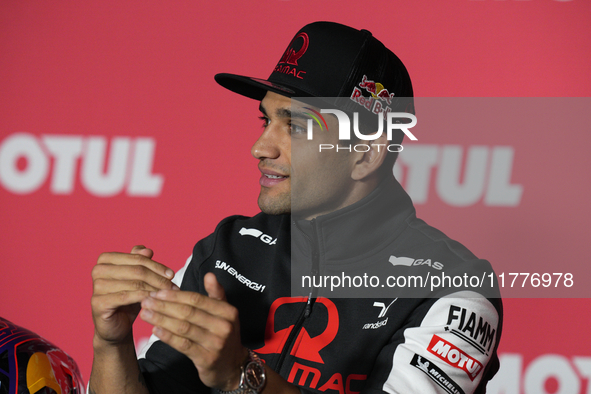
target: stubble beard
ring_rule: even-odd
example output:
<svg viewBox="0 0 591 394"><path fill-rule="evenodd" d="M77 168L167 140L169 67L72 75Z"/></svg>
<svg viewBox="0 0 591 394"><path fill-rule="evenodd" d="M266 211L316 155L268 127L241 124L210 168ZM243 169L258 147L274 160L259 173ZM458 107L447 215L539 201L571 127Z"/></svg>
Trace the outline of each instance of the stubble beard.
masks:
<svg viewBox="0 0 591 394"><path fill-rule="evenodd" d="M268 196L266 192L262 189L259 195L258 200L258 204L261 211L267 214L271 215L275 215L286 214L291 212L291 193L284 193L277 196Z"/></svg>

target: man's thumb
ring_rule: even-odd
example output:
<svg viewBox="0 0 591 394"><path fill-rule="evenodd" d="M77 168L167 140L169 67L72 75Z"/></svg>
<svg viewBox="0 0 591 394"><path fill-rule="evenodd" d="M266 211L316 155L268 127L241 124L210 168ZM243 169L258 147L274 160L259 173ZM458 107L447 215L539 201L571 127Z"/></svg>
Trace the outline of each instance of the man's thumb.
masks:
<svg viewBox="0 0 591 394"><path fill-rule="evenodd" d="M204 283L205 289L209 297L214 299L221 300L226 300L224 288L219 284L215 275L210 272L205 275L204 279Z"/></svg>

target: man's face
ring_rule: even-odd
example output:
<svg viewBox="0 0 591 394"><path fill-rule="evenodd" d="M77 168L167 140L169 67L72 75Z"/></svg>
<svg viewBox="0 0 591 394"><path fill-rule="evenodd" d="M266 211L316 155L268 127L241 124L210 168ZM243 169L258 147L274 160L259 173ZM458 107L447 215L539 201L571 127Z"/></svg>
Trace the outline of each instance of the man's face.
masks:
<svg viewBox="0 0 591 394"><path fill-rule="evenodd" d="M262 174L260 181L261 188L258 203L262 211L269 214L279 214L291 212L295 215L309 219L335 210L348 205L347 198L351 193L353 182L350 177L353 161L352 155L345 151L337 152L333 150L319 152L319 144L324 143L337 145L338 141L338 122L331 116L326 117L328 130L322 131L314 125L314 140L307 140L306 118L301 115L296 102L292 107L292 99L268 91L260 106L264 127L263 133L253 146L251 152L253 156L259 160L259 168Z"/></svg>

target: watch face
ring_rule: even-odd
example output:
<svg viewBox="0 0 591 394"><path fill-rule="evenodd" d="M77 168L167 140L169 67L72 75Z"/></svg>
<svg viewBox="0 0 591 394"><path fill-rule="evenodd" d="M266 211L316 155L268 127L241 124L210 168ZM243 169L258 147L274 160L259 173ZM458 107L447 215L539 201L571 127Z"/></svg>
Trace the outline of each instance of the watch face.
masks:
<svg viewBox="0 0 591 394"><path fill-rule="evenodd" d="M255 390L259 390L264 386L266 377L265 375L265 371L263 366L255 362L251 362L246 365L245 370L245 374L244 378L247 385L251 388Z"/></svg>

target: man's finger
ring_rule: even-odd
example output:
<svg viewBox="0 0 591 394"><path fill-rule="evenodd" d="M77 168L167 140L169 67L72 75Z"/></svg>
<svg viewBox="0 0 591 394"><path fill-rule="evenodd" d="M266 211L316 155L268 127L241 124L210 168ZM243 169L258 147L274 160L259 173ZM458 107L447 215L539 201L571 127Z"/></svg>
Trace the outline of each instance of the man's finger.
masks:
<svg viewBox="0 0 591 394"><path fill-rule="evenodd" d="M118 265L140 265L150 269L157 274L170 279L174 278L174 271L164 265L157 262L139 253L130 254L113 252L100 254L97 265L105 264Z"/></svg>
<svg viewBox="0 0 591 394"><path fill-rule="evenodd" d="M160 320L154 321L153 319L150 323L161 326L174 332L178 335L185 335L184 330L176 331L173 325L167 326L162 323L167 318L175 320L171 324L179 324L184 328L188 324L196 326L213 333L224 335L228 335L233 329L233 323L218 315L213 315L201 309L192 306L188 304L165 301L148 297L141 304L145 311L150 311L158 314Z"/></svg>
<svg viewBox="0 0 591 394"><path fill-rule="evenodd" d="M226 301L225 291L224 290L217 280L216 276L210 272L204 276L204 283L205 289L208 294L208 296L214 299Z"/></svg>
<svg viewBox="0 0 591 394"><path fill-rule="evenodd" d="M152 292L160 290L160 289L153 286L144 281L140 280L118 280L102 278L94 279L93 286L93 293L98 295L121 292L122 291L135 291L139 290L143 291Z"/></svg>
<svg viewBox="0 0 591 394"><path fill-rule="evenodd" d="M236 308L224 301L215 299L195 292L187 291L182 291L160 290L160 291L150 294L151 297L156 299L179 304L184 304L205 312L213 316L220 317L228 321L237 321L238 315Z"/></svg>
<svg viewBox="0 0 591 394"><path fill-rule="evenodd" d="M153 250L147 248L143 245L137 245L132 248L131 253L132 254L139 254L144 256L148 258L148 259L152 259L152 258L154 254Z"/></svg>
<svg viewBox="0 0 591 394"><path fill-rule="evenodd" d="M179 289L170 279L159 274L147 267L142 265L117 265L102 263L104 264L97 264L92 271L93 282L104 279L109 280L117 280L138 282L139 281L144 282L155 289L159 290L170 289Z"/></svg>
<svg viewBox="0 0 591 394"><path fill-rule="evenodd" d="M195 365L207 365L209 357L208 358L210 352L198 343L194 342L187 338L177 335L170 331L160 326L154 326L152 332L157 337L163 342L180 352L191 358ZM145 320L142 312L140 316Z"/></svg>
<svg viewBox="0 0 591 394"><path fill-rule="evenodd" d="M212 332L202 327L195 325L183 320L176 319L145 308L140 313L141 318L148 323L154 325L155 331L167 332L171 334L163 337L156 335L163 341L193 359L201 357L197 354L199 353L203 356L210 352L218 352L222 350L226 344L225 336L217 332Z"/></svg>
<svg viewBox="0 0 591 394"><path fill-rule="evenodd" d="M120 291L122 292L112 293L101 295L93 295L91 302L93 313L96 311L106 315L100 317L106 318L118 308L129 305L138 304L149 295L149 292L145 291Z"/></svg>
<svg viewBox="0 0 591 394"><path fill-rule="evenodd" d="M192 324L185 320L177 319L144 307L139 316L146 322L155 326L156 327L165 329L177 337L186 339L193 343L205 348L216 349L216 346L222 346L222 341L216 334L198 325ZM182 352L188 355L192 352L186 347Z"/></svg>

